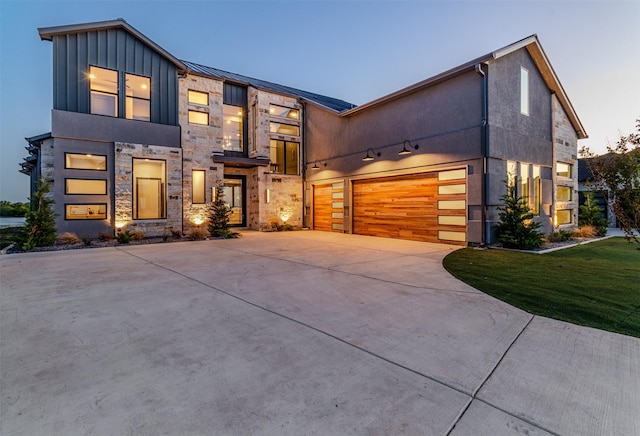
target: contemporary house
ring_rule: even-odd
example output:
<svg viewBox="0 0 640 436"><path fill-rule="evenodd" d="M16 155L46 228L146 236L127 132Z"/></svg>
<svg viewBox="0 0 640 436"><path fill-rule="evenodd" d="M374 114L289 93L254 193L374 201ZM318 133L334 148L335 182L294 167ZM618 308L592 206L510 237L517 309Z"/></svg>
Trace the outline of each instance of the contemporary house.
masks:
<svg viewBox="0 0 640 436"><path fill-rule="evenodd" d="M142 230L147 236L160 235L169 229L187 232L203 223L217 183L224 183L225 200L231 207L233 225L265 231L282 222L318 230L457 244L485 244L496 239L492 231L507 179L516 184L547 232L559 226L573 226L577 220L577 139L586 138L585 131L535 35L416 84L360 106L339 100L177 59L124 21L118 20L38 29L42 39L54 42L54 95L51 132L27 139L29 155L21 165L34 183L41 176L51 184L58 214L58 230L88 235L125 228Z"/></svg>

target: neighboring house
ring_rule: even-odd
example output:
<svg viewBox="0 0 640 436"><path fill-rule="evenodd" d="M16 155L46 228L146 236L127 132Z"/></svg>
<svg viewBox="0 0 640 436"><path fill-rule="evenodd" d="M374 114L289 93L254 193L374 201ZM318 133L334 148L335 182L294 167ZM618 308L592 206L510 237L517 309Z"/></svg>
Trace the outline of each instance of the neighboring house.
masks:
<svg viewBox="0 0 640 436"><path fill-rule="evenodd" d="M544 231L577 223L577 141L587 135L535 35L417 84L358 107L344 101L180 60L155 44L123 20L110 21L39 29L41 38L54 42L54 98L51 133L28 138L30 155L22 164L22 171L31 175L32 187L39 176L52 183L58 216L57 229L88 236L123 228L142 230L147 236L160 235L170 229L188 232L205 221L207 205L213 200L216 182L224 183L225 199L232 208L232 225L267 231L281 222L321 230L456 244L481 244L495 241L491 226L497 221L500 198L506 191L504 180L512 180L527 199Z"/></svg>

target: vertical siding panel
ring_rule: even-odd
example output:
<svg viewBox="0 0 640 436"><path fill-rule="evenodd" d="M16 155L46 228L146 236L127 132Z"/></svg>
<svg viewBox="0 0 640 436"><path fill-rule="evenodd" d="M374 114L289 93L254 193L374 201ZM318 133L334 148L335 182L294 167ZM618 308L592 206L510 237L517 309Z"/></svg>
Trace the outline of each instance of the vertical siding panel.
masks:
<svg viewBox="0 0 640 436"><path fill-rule="evenodd" d="M58 42L56 49L56 56L59 60L57 67L57 73L56 82L54 86L58 86L57 101L57 109L64 110L68 110L67 93L67 36L63 35L57 38Z"/></svg>
<svg viewBox="0 0 640 436"><path fill-rule="evenodd" d="M107 42L106 38L107 34L106 30L98 30L97 33L97 46L98 50L97 55L97 63L96 61L97 66L106 67L108 66L107 59Z"/></svg>
<svg viewBox="0 0 640 436"><path fill-rule="evenodd" d="M160 81L161 85L159 86L162 86L162 80L160 64L159 60L157 56L153 56L152 61L152 72L151 77L153 77ZM156 119L152 118L151 121L154 122L159 122L159 121L157 117L157 110L156 113ZM162 100L162 93L160 93L160 100ZM154 108L152 108L152 113L154 110ZM158 106L157 104L156 107Z"/></svg>
<svg viewBox="0 0 640 436"><path fill-rule="evenodd" d="M169 111L168 124L173 125L178 125L178 89L177 68L173 65L171 65L170 77L168 91L171 98L168 104L167 110Z"/></svg>
<svg viewBox="0 0 640 436"><path fill-rule="evenodd" d="M87 78L88 70L88 43L89 33L82 33L78 35L78 45L77 43L78 60L76 73L77 81L77 91L78 111L82 113L89 113L89 82Z"/></svg>
<svg viewBox="0 0 640 436"><path fill-rule="evenodd" d="M57 83L58 77L59 59L57 55L57 49L59 42L60 36L54 36L52 40L53 44L53 48L52 52L53 56L53 101L53 109L60 109L58 99L58 88Z"/></svg>
<svg viewBox="0 0 640 436"><path fill-rule="evenodd" d="M88 65L96 65L98 61L98 36L96 32L92 31L87 34L88 42Z"/></svg>
<svg viewBox="0 0 640 436"><path fill-rule="evenodd" d="M126 42L126 58L125 67L126 71L137 71L135 64L135 39L129 36L128 35Z"/></svg>
<svg viewBox="0 0 640 436"><path fill-rule="evenodd" d="M117 29L107 29L107 63L108 61L107 67L111 69L118 69L118 65L117 60L118 56L117 47Z"/></svg>
<svg viewBox="0 0 640 436"><path fill-rule="evenodd" d="M67 110L76 112L78 111L77 90L79 86L77 78L78 59L77 52L77 34L70 34L67 43L67 74L66 78L67 84Z"/></svg>
<svg viewBox="0 0 640 436"><path fill-rule="evenodd" d="M115 55L116 67L118 70L127 71L126 64L126 40L128 35L125 31L120 29L116 29L115 35L116 41L116 50Z"/></svg>

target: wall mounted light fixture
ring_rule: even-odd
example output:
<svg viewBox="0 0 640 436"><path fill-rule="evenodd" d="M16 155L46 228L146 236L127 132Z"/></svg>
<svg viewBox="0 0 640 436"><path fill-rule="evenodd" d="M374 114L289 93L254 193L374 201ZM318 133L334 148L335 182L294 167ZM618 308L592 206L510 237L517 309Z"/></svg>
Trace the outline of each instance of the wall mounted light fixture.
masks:
<svg viewBox="0 0 640 436"><path fill-rule="evenodd" d="M321 168L317 165L320 164L325 167L327 166L327 162L321 162L318 160L316 160L311 168L315 170L319 169Z"/></svg>
<svg viewBox="0 0 640 436"><path fill-rule="evenodd" d="M372 148L368 148L366 154L366 156L361 159L364 161L370 161L375 159L375 156L380 157L382 153L378 152L374 152L374 151Z"/></svg>
<svg viewBox="0 0 640 436"><path fill-rule="evenodd" d="M413 145L409 140L405 140L403 143L403 149L397 154L401 155L404 155L412 153L413 152L409 149L412 148L415 150L417 150L419 148L419 144ZM408 149L407 147L407 143L409 147Z"/></svg>

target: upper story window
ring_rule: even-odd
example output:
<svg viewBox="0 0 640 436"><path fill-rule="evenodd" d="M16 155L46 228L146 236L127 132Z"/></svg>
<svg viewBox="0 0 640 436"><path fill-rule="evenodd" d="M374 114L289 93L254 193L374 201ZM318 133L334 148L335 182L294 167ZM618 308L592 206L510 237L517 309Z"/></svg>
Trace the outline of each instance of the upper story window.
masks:
<svg viewBox="0 0 640 436"><path fill-rule="evenodd" d="M299 174L299 144L295 142L284 141L280 140L270 140L270 154L271 168L272 172L278 174L295 175Z"/></svg>
<svg viewBox="0 0 640 436"><path fill-rule="evenodd" d="M294 125L284 124L280 123L270 122L270 132L275 133L292 136L300 136L300 127Z"/></svg>
<svg viewBox="0 0 640 436"><path fill-rule="evenodd" d="M529 73L527 69L521 67L520 78L520 110L523 115L529 115Z"/></svg>
<svg viewBox="0 0 640 436"><path fill-rule="evenodd" d="M556 174L558 177L562 177L571 178L572 176L572 165L567 163L557 162L556 165Z"/></svg>
<svg viewBox="0 0 640 436"><path fill-rule="evenodd" d="M280 117L298 120L300 119L300 113L298 109L296 109L270 104L269 111L270 115Z"/></svg>
<svg viewBox="0 0 640 436"><path fill-rule="evenodd" d="M96 170L101 171L106 171L106 156L102 155L83 154L73 153L65 153L65 168L68 169Z"/></svg>
<svg viewBox="0 0 640 436"><path fill-rule="evenodd" d="M189 90L188 93L188 103L193 104L195 104L203 106L208 106L209 104L208 99L209 95L208 93L191 90Z"/></svg>
<svg viewBox="0 0 640 436"><path fill-rule="evenodd" d="M90 94L91 98L90 107L91 114L105 115L114 117L118 117L118 72L113 70L90 66L89 76L90 84Z"/></svg>
<svg viewBox="0 0 640 436"><path fill-rule="evenodd" d="M224 138L223 143L223 149L229 151L243 152L243 122L244 116L242 107L224 104L223 107L223 134Z"/></svg>
<svg viewBox="0 0 640 436"><path fill-rule="evenodd" d="M126 105L125 114L127 119L131 119L145 121L150 121L150 78L126 73L125 75L126 89Z"/></svg>
<svg viewBox="0 0 640 436"><path fill-rule="evenodd" d="M572 188L567 186L558 186L557 189L556 193L556 197L557 201L572 201Z"/></svg>

